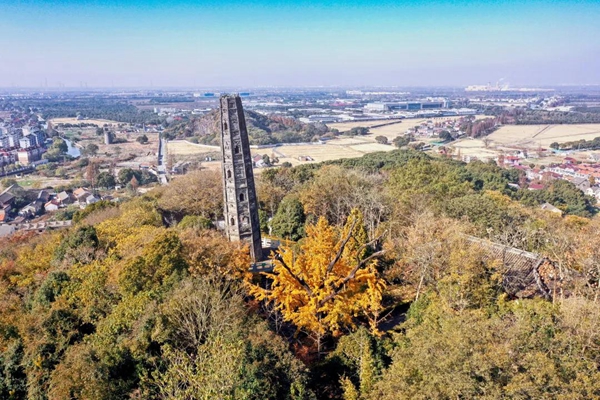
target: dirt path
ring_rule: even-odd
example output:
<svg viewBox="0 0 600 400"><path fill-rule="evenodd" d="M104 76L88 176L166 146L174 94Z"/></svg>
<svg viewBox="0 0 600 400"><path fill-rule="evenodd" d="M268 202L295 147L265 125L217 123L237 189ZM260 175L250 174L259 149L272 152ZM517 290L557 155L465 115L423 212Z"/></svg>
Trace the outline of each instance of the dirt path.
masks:
<svg viewBox="0 0 600 400"><path fill-rule="evenodd" d="M533 134L532 139L543 133L548 130L552 127L551 125L547 125L539 131L534 135Z"/></svg>

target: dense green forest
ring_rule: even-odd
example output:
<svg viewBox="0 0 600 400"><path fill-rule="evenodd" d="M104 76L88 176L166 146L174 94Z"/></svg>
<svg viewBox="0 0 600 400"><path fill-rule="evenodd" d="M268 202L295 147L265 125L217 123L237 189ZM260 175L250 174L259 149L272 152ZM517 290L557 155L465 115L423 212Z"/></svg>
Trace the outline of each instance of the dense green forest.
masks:
<svg viewBox="0 0 600 400"><path fill-rule="evenodd" d="M213 224L222 217L222 190L219 172L197 171L122 204L102 203L77 212L71 229L40 234L24 233L2 239L0 246L0 399L420 399L600 399L600 256L599 221L592 201L567 182L557 181L538 192L515 190L508 184L520 181L518 172L479 162L466 164L444 159L435 159L419 152L399 150L346 160L291 168L266 169L256 178L262 230L285 239L274 259L273 274L250 274L248 248L226 240ZM493 246L537 254L551 273L543 276L547 292L524 290L536 280L509 282L514 265L486 251ZM548 201L565 211L563 216L541 210L539 204Z"/></svg>

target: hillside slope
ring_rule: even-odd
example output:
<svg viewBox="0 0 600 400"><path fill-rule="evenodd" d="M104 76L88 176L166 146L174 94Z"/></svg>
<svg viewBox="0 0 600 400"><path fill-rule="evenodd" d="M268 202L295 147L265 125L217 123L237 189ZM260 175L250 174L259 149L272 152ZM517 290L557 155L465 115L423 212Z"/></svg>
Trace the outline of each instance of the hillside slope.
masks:
<svg viewBox="0 0 600 400"><path fill-rule="evenodd" d="M328 128L322 124L304 124L292 118L273 115L267 116L251 111L244 111L251 145L260 145L282 143L288 143L309 142L320 137L328 132ZM165 135L172 138L196 137L199 143L205 144L218 145L220 128L218 110L214 110L208 114L173 125L165 130Z"/></svg>

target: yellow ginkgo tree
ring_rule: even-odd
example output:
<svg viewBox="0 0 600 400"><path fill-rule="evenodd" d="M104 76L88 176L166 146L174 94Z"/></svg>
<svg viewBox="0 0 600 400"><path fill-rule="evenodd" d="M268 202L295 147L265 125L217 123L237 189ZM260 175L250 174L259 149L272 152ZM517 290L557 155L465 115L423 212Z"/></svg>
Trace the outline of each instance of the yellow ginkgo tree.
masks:
<svg viewBox="0 0 600 400"><path fill-rule="evenodd" d="M251 292L259 299L273 302L285 319L316 336L319 343L321 337L329 333L336 335L344 328L354 326L355 317L365 316L370 320L372 330L376 332L377 318L382 308L381 301L385 283L379 276L376 267L378 258L382 256L384 251L378 249L380 238L369 240L363 223L361 212L353 209L342 230L330 225L325 218L320 218L317 223L306 227L307 237L296 250L286 246L281 247L273 258L274 272L266 275L273 281L268 289L252 286Z"/></svg>

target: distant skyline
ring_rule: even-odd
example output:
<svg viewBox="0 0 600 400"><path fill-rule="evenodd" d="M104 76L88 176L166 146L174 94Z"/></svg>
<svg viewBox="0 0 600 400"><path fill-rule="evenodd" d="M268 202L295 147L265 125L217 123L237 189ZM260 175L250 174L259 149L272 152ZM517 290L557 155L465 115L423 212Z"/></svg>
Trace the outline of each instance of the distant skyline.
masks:
<svg viewBox="0 0 600 400"><path fill-rule="evenodd" d="M502 79L513 86L531 86L600 84L600 1L343 1L181 1L148 1L0 0L0 87L129 87L252 87L285 86L462 86L492 83Z"/></svg>

